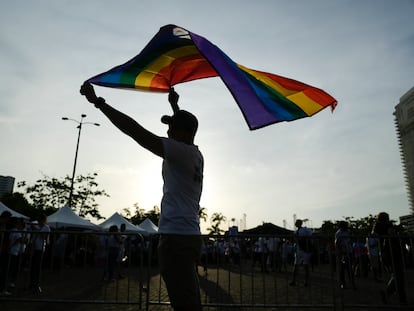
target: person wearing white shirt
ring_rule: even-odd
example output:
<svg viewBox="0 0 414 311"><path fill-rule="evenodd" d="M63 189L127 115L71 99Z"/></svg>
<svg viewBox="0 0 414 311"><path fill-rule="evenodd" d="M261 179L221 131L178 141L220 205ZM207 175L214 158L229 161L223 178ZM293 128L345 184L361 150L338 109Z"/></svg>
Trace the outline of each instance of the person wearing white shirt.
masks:
<svg viewBox="0 0 414 311"><path fill-rule="evenodd" d="M24 232L25 226L24 219L20 218L13 217L11 221L12 223L12 227L10 231L9 238L9 277L8 279L10 288L14 288L19 268L19 264L21 256L24 252L26 247L27 239Z"/></svg>
<svg viewBox="0 0 414 311"><path fill-rule="evenodd" d="M188 111L178 109L178 95L171 87L168 99L175 113L171 116L162 116L161 122L168 125L167 138L158 136L146 129L130 117L108 105L102 97L97 97L92 85L85 82L81 87L80 92L87 100L95 105L114 125L144 148L163 159L162 170L162 176L164 181L159 228L160 238L158 246L159 261L161 274L165 282L172 306L177 311L182 310L201 311L201 300L196 266L201 256L201 249L202 241L199 223L199 205L202 189L204 160L199 148L193 143L198 127L198 119Z"/></svg>
<svg viewBox="0 0 414 311"><path fill-rule="evenodd" d="M296 286L296 279L299 266L303 264L305 271L305 279L304 286L308 286L309 280L309 266L311 258L311 252L312 242L311 238L312 232L309 228L302 227L303 221L300 219L296 219L295 225L297 228L295 235L296 239L296 250L294 262L293 278L290 284L292 286Z"/></svg>
<svg viewBox="0 0 414 311"><path fill-rule="evenodd" d="M49 239L50 227L46 224L47 220L47 216L43 214L39 217L38 221L38 225L34 228L33 237L32 242L33 252L31 265L30 276L30 287L34 293L41 293L42 289L40 286L41 270L43 259L43 257L46 247L49 243Z"/></svg>

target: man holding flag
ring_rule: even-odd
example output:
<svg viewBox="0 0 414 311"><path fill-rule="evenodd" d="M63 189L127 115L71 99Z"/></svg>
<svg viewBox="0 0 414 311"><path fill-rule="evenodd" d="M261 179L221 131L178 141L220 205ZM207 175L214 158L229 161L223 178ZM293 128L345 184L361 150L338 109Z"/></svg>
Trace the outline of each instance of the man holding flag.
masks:
<svg viewBox="0 0 414 311"><path fill-rule="evenodd" d="M161 273L166 284L172 307L177 311L191 310L196 311L201 310L201 303L196 265L201 253L201 236L198 213L202 187L204 162L202 154L194 143L194 138L198 128L198 119L192 114L178 108L178 94L171 88L169 95L169 101L174 111L173 116L163 116L160 121L169 126L167 133L168 137L160 137L149 131L130 117L108 105L103 98L96 96L92 84L84 83L79 91L104 114L116 127L136 141L141 146L163 159L162 174L164 182L159 227L160 239L158 247L160 267Z"/></svg>

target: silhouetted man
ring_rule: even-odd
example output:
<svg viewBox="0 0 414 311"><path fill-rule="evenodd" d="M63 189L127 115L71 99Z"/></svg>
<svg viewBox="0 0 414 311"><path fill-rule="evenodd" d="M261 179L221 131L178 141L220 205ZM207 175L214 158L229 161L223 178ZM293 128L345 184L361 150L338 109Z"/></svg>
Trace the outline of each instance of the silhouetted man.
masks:
<svg viewBox="0 0 414 311"><path fill-rule="evenodd" d="M201 303L196 265L201 253L201 236L199 224L199 202L202 190L204 160L202 154L194 143L194 138L198 128L198 120L194 115L184 110L178 110L178 95L172 88L169 94L169 101L175 112L172 116L162 116L161 122L168 125L167 138L158 136L147 130L134 120L105 103L104 99L96 96L91 84L85 83L81 88L81 93L108 117L110 121L124 133L132 138L140 145L163 159L162 174L164 182L159 225L160 240L158 247L161 273L166 284L171 303L176 311L187 310L196 311L201 310Z"/></svg>

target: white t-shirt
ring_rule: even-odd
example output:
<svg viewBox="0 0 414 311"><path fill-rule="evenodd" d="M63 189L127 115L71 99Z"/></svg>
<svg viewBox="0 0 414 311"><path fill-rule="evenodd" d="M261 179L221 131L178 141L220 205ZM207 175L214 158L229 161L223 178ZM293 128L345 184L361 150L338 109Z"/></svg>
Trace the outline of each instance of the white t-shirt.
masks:
<svg viewBox="0 0 414 311"><path fill-rule="evenodd" d="M37 230L39 232L34 233L34 240L33 242L34 250L39 251L45 251L45 248L48 243L49 239L50 227L46 224L45 224Z"/></svg>
<svg viewBox="0 0 414 311"><path fill-rule="evenodd" d="M305 238L301 239L300 237L308 237L312 236L312 230L308 228L304 227L299 227L296 232L296 236L298 237L297 250L308 252L310 252L310 247L312 243L312 240L309 238Z"/></svg>
<svg viewBox="0 0 414 311"><path fill-rule="evenodd" d="M14 256L17 256L24 251L25 244L21 241L17 241L22 238L23 238L23 234L18 229L14 228L12 229L11 229L9 238L10 246L10 254Z"/></svg>
<svg viewBox="0 0 414 311"><path fill-rule="evenodd" d="M340 253L347 254L351 254L352 252L352 246L351 233L347 230L343 230L339 229L335 234L335 246L338 253L339 255Z"/></svg>
<svg viewBox="0 0 414 311"><path fill-rule="evenodd" d="M162 138L164 151L164 159L162 167L162 174L164 182L163 191L163 196L161 204L161 212L158 232L166 234L200 235L199 218L199 203L202 190L204 161L202 155L197 146L187 144L166 138Z"/></svg>

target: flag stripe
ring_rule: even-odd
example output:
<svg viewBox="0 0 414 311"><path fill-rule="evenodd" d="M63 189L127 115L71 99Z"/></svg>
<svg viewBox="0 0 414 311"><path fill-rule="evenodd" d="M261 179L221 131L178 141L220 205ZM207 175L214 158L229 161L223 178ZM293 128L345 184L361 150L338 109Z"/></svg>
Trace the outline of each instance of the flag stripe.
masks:
<svg viewBox="0 0 414 311"><path fill-rule="evenodd" d="M321 90L314 89L300 82L296 81L298 83L291 83L292 79L287 79L283 77L260 72L241 66L242 70L250 74L268 87L268 92L275 92L277 93L276 97L283 102L286 107L297 106L308 116L310 116L323 109L326 104L320 104L323 103L323 99L318 101L318 97ZM304 116L298 113L297 118L303 117ZM284 86L290 85L290 89ZM297 111L293 109L292 111Z"/></svg>
<svg viewBox="0 0 414 311"><path fill-rule="evenodd" d="M156 85L169 85L169 81L171 80L171 75L170 77L171 70L167 70L173 62L183 60L190 59L194 58L194 54L199 54L197 49L193 46L186 46L170 50L156 58L147 66L137 74L135 78L134 85L143 87L145 88L156 87ZM153 84L152 81L157 76L158 83ZM162 79L165 79L164 83L160 83Z"/></svg>
<svg viewBox="0 0 414 311"><path fill-rule="evenodd" d="M136 57L121 65L89 79L90 83L108 87L125 88L157 92L167 92L173 86L177 84L198 79L219 76L232 94L251 130L259 128L276 122L289 121L311 116L329 106L334 109L337 103L335 99L323 90L295 80L277 75L248 68L233 61L223 51L206 39L196 34L174 25L163 26L159 31Z"/></svg>
<svg viewBox="0 0 414 311"><path fill-rule="evenodd" d="M250 79L251 79L252 83L252 87L254 88L257 95L261 99L268 110L272 112L275 117L278 116L284 119L289 120L300 118L307 116L302 107L293 101L286 94L294 94L293 91L285 89L278 84L273 80L269 79L265 79L268 77L261 75L258 71L248 70L245 66L243 70Z"/></svg>

